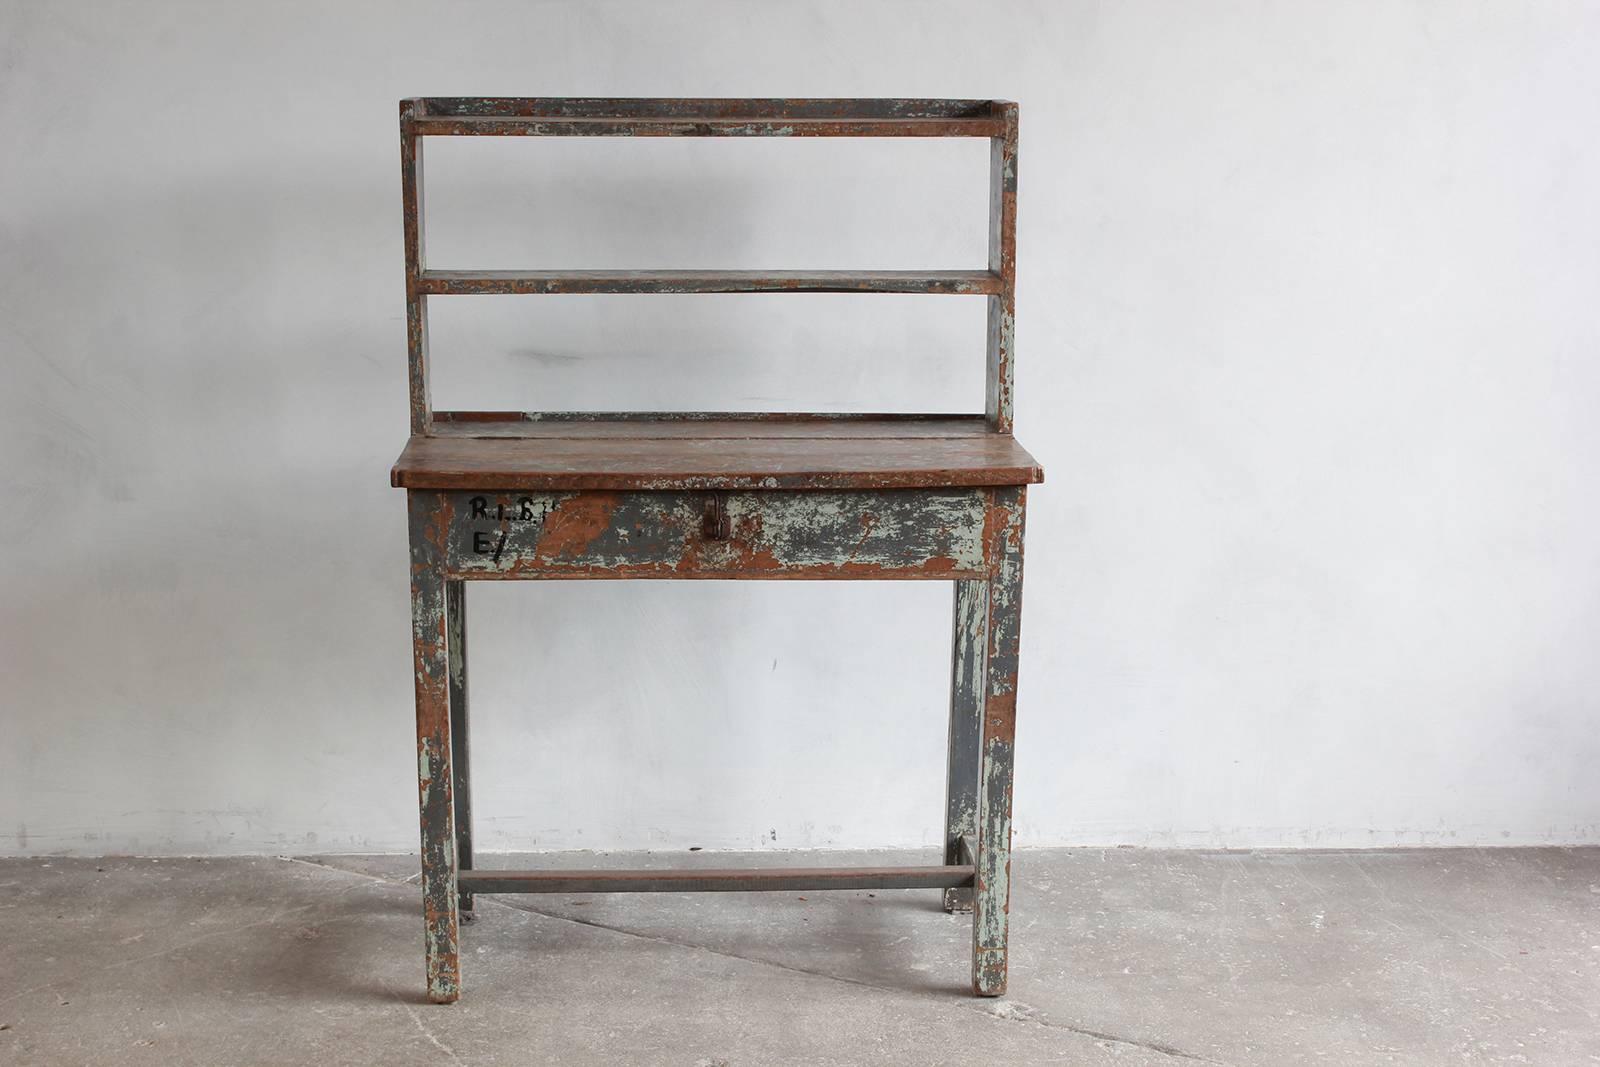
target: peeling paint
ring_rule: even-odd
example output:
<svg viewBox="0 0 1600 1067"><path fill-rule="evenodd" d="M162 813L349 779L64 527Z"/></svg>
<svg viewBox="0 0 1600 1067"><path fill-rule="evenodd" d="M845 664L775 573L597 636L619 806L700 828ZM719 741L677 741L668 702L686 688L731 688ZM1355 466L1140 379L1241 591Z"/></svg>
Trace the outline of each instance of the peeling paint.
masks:
<svg viewBox="0 0 1600 1067"><path fill-rule="evenodd" d="M418 287L423 261L423 142L409 131L408 122L422 112L422 105L413 99L400 102L402 177L403 232L407 305L408 387L411 430L413 434L426 432L431 404L429 394L428 367L428 344L426 299Z"/></svg>
<svg viewBox="0 0 1600 1067"><path fill-rule="evenodd" d="M997 996L1006 992L1007 972L1012 786L1021 601L1025 488L1007 487L994 490L994 506L989 512L986 532L993 572L987 583L987 616L978 800L976 873L974 891L973 951L973 991L982 996Z"/></svg>
<svg viewBox="0 0 1600 1067"><path fill-rule="evenodd" d="M490 513L508 518L473 518L470 493L443 493L450 518L444 556L450 574L478 578L650 577L887 577L951 579L984 575L986 491L979 489L912 491L770 493L620 492L491 495ZM728 537L707 536L705 518L708 502L722 497ZM537 522L510 517L525 500L543 517Z"/></svg>
<svg viewBox="0 0 1600 1067"><path fill-rule="evenodd" d="M455 835L456 865L458 871L471 869L473 865L471 796L468 733L467 639L465 581L453 580L445 582L446 622L448 641L448 692L453 811ZM471 893L461 892L457 898L460 911L471 911L474 907Z"/></svg>
<svg viewBox="0 0 1600 1067"><path fill-rule="evenodd" d="M983 671L988 602L986 581L965 580L954 582L951 688L945 823L945 864L968 863L962 854L960 838L977 838L981 722L984 708ZM971 911L972 889L960 888L945 891L944 904L947 911Z"/></svg>
<svg viewBox="0 0 1600 1067"><path fill-rule="evenodd" d="M458 907L451 752L444 548L448 540L448 523L440 493L408 493L412 596L422 882L424 900L426 973L429 999L443 1004L459 997Z"/></svg>
<svg viewBox="0 0 1600 1067"><path fill-rule="evenodd" d="M1016 104L1004 104L1000 110L1004 125L1003 133L991 140L989 267L1001 279L1001 291L988 299L988 353L986 377L986 414L992 428L1001 433L1010 433L1013 425L1013 403L1015 364L1015 336L1014 331L1016 244L1018 115Z"/></svg>

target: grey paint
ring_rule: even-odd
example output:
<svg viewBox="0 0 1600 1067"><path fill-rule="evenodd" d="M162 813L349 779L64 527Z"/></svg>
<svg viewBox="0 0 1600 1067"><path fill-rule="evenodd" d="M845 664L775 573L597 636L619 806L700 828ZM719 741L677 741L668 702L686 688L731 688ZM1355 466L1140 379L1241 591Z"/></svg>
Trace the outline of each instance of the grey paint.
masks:
<svg viewBox="0 0 1600 1067"><path fill-rule="evenodd" d="M987 582L979 580L962 580L954 583L950 697L946 787L945 844L946 863L970 863L972 858L963 853L961 837L975 839L977 832L979 776L979 755L984 697L983 675L988 603ZM943 900L947 911L971 911L972 899L970 888L947 889Z"/></svg>
<svg viewBox="0 0 1600 1067"><path fill-rule="evenodd" d="M450 1003L459 997L458 899L449 695L449 665L444 567L431 512L408 493L411 566L412 617L423 908L426 987L430 1001Z"/></svg>
<svg viewBox="0 0 1600 1067"><path fill-rule="evenodd" d="M470 870L473 866L469 720L466 582L458 580L446 581L446 618L449 664L449 690L451 753L453 772L454 824L458 870ZM472 894L464 890L459 893L459 908L469 912L473 906Z"/></svg>
<svg viewBox="0 0 1600 1067"><path fill-rule="evenodd" d="M1010 894L1010 875L1017 694L1023 578L1024 487L995 490L997 507L1005 508L1002 521L996 524L992 575L987 582L987 610L984 682L984 706L980 752L976 879L973 915L973 990L981 995L1001 996L1007 989Z"/></svg>
<svg viewBox="0 0 1600 1067"><path fill-rule="evenodd" d="M783 577L790 573L808 577L920 577L946 580L981 573L984 566L983 526L987 495L980 489L863 492L711 493L649 492L601 494L442 493L451 514L445 561L452 573L478 578L527 577L591 577L597 572L627 573L635 577ZM718 494L724 500L732 537L720 542L704 535L705 512Z"/></svg>

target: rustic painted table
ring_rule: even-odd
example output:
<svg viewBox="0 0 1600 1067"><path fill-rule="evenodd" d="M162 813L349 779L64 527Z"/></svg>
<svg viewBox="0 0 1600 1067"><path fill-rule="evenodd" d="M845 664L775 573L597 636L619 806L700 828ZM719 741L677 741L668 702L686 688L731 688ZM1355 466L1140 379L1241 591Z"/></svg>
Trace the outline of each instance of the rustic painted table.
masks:
<svg viewBox="0 0 1600 1067"><path fill-rule="evenodd" d="M996 101L420 98L400 103L412 435L391 474L408 496L427 987L431 1000L451 1003L460 993L458 917L478 893L940 888L948 910L973 912L972 988L980 995L1000 995L1006 987L1012 778L1026 486L1043 480L1040 467L1012 438L1017 106ZM467 737L468 705L465 582L475 580L590 578L943 580L954 585L954 627L944 863L934 866L616 871L483 870L473 866ZM422 145L429 136L986 137L991 145L990 254L986 269L959 271L434 271L423 264ZM983 415L540 413L434 411L428 389L427 300L452 294L776 292L920 293L983 296L988 307L987 396Z"/></svg>

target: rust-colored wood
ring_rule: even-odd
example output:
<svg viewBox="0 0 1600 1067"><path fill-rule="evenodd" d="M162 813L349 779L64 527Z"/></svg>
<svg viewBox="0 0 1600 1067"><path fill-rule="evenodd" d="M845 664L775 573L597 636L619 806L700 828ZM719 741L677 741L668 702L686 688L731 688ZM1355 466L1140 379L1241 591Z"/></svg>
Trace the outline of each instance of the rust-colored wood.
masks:
<svg viewBox="0 0 1600 1067"><path fill-rule="evenodd" d="M992 428L998 433L1011 433L1013 422L1015 359L1015 299L1018 108L1014 103L998 105L1003 121L1003 131L991 141L989 246L989 267L1001 280L1000 291L989 297L987 322L986 411Z"/></svg>
<svg viewBox="0 0 1600 1067"><path fill-rule="evenodd" d="M972 989L979 996L1002 996L1007 990L1016 696L1019 666L1026 486L996 488L989 516L990 547L987 555L992 569L988 582L976 845L976 877L974 889Z"/></svg>
<svg viewBox="0 0 1600 1067"><path fill-rule="evenodd" d="M753 119L802 118L834 120L900 118L995 118L1004 103L982 99L876 98L654 98L426 97L414 99L418 115L441 116L510 116L560 118L686 118Z"/></svg>
<svg viewBox="0 0 1600 1067"><path fill-rule="evenodd" d="M769 137L995 137L1003 129L1002 120L993 117L971 118L869 118L844 120L817 118L602 117L440 116L408 119L407 128L417 136L486 136Z"/></svg>
<svg viewBox="0 0 1600 1067"><path fill-rule="evenodd" d="M822 271L692 270L580 270L562 271L472 270L433 270L422 273L420 291L434 295L547 294L696 294L793 292L816 293L884 293L962 295L990 295L1000 293L1003 280L993 271L828 270Z"/></svg>
<svg viewBox="0 0 1600 1067"><path fill-rule="evenodd" d="M423 144L408 127L409 118L421 113L421 102L407 100L400 103L403 229L409 381L410 426L412 434L426 432L430 419L430 408L426 296L420 286L424 255Z"/></svg>
<svg viewBox="0 0 1600 1067"><path fill-rule="evenodd" d="M408 493L413 653L426 975L428 997L436 1003L451 1003L459 997L458 895L449 686L447 599L444 562L446 530L426 501Z"/></svg>
<svg viewBox="0 0 1600 1067"><path fill-rule="evenodd" d="M1012 485L1041 482L1044 474L1035 460L1007 434L940 438L783 437L779 438L466 438L450 436L413 436L392 469L392 485L412 489L630 490L705 489L845 489Z"/></svg>

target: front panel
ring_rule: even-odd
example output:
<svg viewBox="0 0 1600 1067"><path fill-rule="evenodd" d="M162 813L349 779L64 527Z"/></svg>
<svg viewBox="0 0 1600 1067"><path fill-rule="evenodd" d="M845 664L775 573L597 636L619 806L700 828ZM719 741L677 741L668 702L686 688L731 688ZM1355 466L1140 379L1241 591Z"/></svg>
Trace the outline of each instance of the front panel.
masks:
<svg viewBox="0 0 1600 1067"><path fill-rule="evenodd" d="M957 489L838 492L619 492L535 493L413 492L413 507L433 512L422 533L437 543L451 578L854 578L959 579L985 576L985 518L991 503L988 489Z"/></svg>

